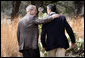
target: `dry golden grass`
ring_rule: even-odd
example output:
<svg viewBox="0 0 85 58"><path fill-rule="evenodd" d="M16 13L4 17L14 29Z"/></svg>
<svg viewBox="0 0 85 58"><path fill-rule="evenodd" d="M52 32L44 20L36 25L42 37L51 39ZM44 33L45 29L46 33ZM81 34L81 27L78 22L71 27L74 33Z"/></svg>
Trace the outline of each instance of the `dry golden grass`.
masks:
<svg viewBox="0 0 85 58"><path fill-rule="evenodd" d="M76 37L77 39L82 38L84 39L84 17L80 17L76 18L72 18L72 20L69 20L69 18L67 18L68 23L69 23L73 30L76 34L77 36Z"/></svg>
<svg viewBox="0 0 85 58"><path fill-rule="evenodd" d="M22 55L18 52L18 48L17 35L17 24L18 26L17 22L18 24L18 19L17 19L13 21L12 20L12 24L7 24L6 22L2 24L1 25L1 57L13 57L17 56L18 57Z"/></svg>
<svg viewBox="0 0 85 58"><path fill-rule="evenodd" d="M1 24L1 57L18 57L22 56L22 54L18 52L19 47L18 49L17 35L17 27L19 18L17 18L13 21L12 22L11 24L7 24L6 22ZM71 26L74 32L75 31L77 34L77 38L82 37L80 38L84 38L84 17L76 19L73 18L72 21L71 19L70 21L68 17L67 20Z"/></svg>

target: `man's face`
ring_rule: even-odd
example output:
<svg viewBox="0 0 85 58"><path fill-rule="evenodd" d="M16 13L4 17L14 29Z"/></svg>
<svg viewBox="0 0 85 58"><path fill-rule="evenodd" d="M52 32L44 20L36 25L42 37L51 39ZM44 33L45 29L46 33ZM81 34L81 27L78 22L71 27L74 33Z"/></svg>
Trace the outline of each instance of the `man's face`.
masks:
<svg viewBox="0 0 85 58"><path fill-rule="evenodd" d="M51 8L50 10L47 6L47 13L50 14L51 12Z"/></svg>
<svg viewBox="0 0 85 58"><path fill-rule="evenodd" d="M33 10L30 11L31 16L32 15L36 15L37 14L37 10L36 7L33 7Z"/></svg>

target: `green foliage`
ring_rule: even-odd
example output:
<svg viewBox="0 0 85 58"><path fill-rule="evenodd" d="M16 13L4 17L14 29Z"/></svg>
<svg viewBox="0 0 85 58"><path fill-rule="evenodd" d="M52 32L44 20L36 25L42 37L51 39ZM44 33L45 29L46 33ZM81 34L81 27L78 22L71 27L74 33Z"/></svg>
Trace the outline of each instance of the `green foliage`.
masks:
<svg viewBox="0 0 85 58"><path fill-rule="evenodd" d="M81 38L78 39L80 40L76 39L76 44L74 48L71 48L71 41L69 36L67 35L69 34L66 34L69 44L70 47L66 50L66 57L84 57L84 40ZM75 38L77 36L76 32L75 34L74 32Z"/></svg>
<svg viewBox="0 0 85 58"><path fill-rule="evenodd" d="M74 1L42 1L42 6L44 6L44 8L46 8L48 4L49 5L49 4L55 4L58 10L55 11L58 11L59 13L67 14L73 16L75 12L75 4ZM11 3L12 1L1 1L1 12L5 13L6 15L10 16L12 11L12 3ZM26 11L25 10L28 5L31 4L33 1L21 1L21 4L19 8L19 13L22 14L23 17L26 14ZM83 14L84 7L82 8L82 7L79 8L77 7L77 10L80 10L79 12L81 12L82 11L82 14ZM38 7L38 5L41 5L39 4L39 1L35 3L37 4L37 7ZM76 2L77 6L81 6L78 4ZM83 3L80 4L84 6ZM81 10L80 9L81 9Z"/></svg>

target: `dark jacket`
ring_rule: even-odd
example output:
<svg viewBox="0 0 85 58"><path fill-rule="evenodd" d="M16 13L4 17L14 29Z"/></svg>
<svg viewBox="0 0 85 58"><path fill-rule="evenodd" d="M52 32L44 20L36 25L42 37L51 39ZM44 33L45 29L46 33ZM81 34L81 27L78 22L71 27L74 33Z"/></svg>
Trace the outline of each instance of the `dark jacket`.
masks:
<svg viewBox="0 0 85 58"><path fill-rule="evenodd" d="M44 48L46 48L47 51L57 48L65 48L65 49L69 48L69 44L67 39L65 35L65 28L66 30L69 35L72 42L73 44L75 41L75 37L73 32L70 26L67 22L65 16L61 15L59 18L55 19L52 21L48 23L43 24L42 28L41 39L42 44ZM48 35L47 36L47 37L44 36ZM50 16L53 14L49 15Z"/></svg>

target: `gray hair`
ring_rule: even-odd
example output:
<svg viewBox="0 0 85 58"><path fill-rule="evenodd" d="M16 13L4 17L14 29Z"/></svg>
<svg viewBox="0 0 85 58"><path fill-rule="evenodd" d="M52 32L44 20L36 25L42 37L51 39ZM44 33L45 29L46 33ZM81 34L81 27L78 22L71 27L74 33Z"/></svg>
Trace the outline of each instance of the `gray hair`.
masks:
<svg viewBox="0 0 85 58"><path fill-rule="evenodd" d="M33 10L33 8L37 6L33 5L30 5L28 6L27 6L26 10L27 12L31 10Z"/></svg>

